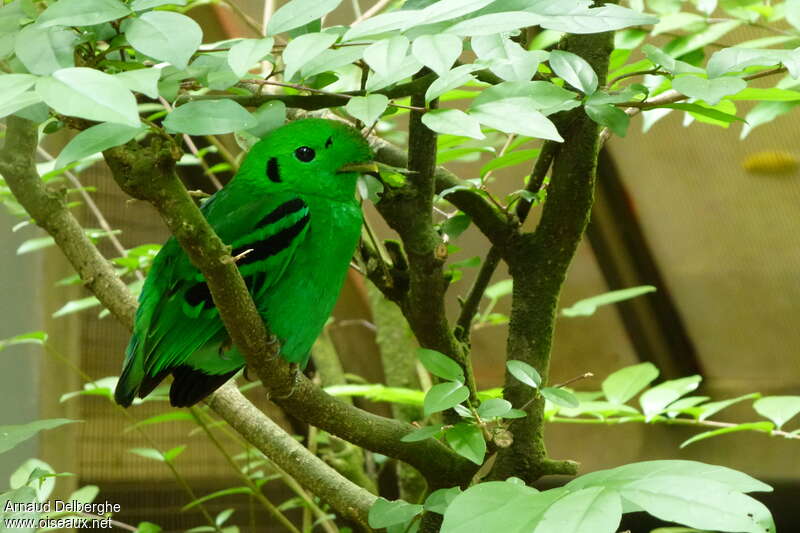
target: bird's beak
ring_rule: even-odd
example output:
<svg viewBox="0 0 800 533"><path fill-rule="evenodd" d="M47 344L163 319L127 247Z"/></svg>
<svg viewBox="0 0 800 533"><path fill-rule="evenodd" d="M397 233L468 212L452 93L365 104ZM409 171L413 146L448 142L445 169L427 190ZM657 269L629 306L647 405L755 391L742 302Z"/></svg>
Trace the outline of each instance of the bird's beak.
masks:
<svg viewBox="0 0 800 533"><path fill-rule="evenodd" d="M346 173L353 172L361 174L368 174L379 175L379 168L375 162L363 162L361 163L349 163L344 165L337 170L337 173Z"/></svg>

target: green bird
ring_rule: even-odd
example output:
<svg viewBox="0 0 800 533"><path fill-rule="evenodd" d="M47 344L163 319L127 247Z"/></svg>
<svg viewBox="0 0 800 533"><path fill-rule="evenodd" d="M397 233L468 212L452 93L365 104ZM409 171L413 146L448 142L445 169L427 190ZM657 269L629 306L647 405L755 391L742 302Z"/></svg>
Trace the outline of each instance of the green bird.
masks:
<svg viewBox="0 0 800 533"><path fill-rule="evenodd" d="M337 299L361 232L362 214L354 193L359 174L375 170L370 147L358 131L340 122L321 119L303 119L278 128L253 146L232 181L206 201L200 210L222 240L232 247L232 256L240 256L236 264L262 317L280 342L282 359L302 366L307 363L311 346L321 331ZM175 239L170 237L155 258L140 295L133 331L115 393L116 403L129 407L135 396L146 397L169 373L175 377L169 392L172 406L192 406L221 386L245 365L244 357L231 342L202 274L194 267Z"/></svg>

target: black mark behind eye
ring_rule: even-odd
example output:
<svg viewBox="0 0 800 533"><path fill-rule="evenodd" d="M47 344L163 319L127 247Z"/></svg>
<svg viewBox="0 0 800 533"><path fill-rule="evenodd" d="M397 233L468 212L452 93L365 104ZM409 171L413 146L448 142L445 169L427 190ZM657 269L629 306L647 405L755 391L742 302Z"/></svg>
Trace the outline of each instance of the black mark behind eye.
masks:
<svg viewBox="0 0 800 533"><path fill-rule="evenodd" d="M332 137L330 137L326 140L325 144L325 148L329 148L332 145L333 141Z"/></svg>
<svg viewBox="0 0 800 533"><path fill-rule="evenodd" d="M312 161L315 157L315 151L311 148L307 146L301 146L295 150L295 156L299 161L304 162L308 162Z"/></svg>
<svg viewBox="0 0 800 533"><path fill-rule="evenodd" d="M272 182L279 183L282 181L280 175L280 171L278 163L276 158L274 156L268 160L266 172L267 176Z"/></svg>

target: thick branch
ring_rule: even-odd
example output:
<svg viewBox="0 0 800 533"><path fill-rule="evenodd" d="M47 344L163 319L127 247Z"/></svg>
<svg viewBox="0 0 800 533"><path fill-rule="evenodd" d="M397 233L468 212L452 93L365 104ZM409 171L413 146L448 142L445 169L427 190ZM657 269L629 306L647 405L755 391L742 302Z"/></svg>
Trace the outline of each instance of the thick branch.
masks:
<svg viewBox="0 0 800 533"><path fill-rule="evenodd" d="M132 329L137 304L130 292L116 275L110 263L101 256L94 245L85 237L81 227L62 201L54 200L53 195L45 189L35 169L34 158L36 143L36 128L34 124L23 119L9 117L5 146L0 153L0 171L17 199L30 215L38 214L37 222L55 237L59 247L93 293L126 328ZM220 389L213 399L212 408L248 440L284 469L289 472L308 488L331 504L340 514L365 525L368 510L375 497L338 474L322 461L300 445L242 397L234 387ZM90 280L105 280L101 284Z"/></svg>
<svg viewBox="0 0 800 533"><path fill-rule="evenodd" d="M65 193L48 189L39 177L35 164L35 154L38 143L37 130L33 124L23 119L11 116L7 120L7 128L5 144L0 154L0 171L16 198L38 225L50 234L74 267L89 290L95 293L113 292L119 296L108 302L107 307L114 317L124 324L132 324L136 305L135 300L125 285L114 272L110 264L95 248L80 225L66 208Z"/></svg>
<svg viewBox="0 0 800 533"><path fill-rule="evenodd" d="M128 193L153 204L194 265L203 273L219 312L234 343L245 356L249 368L255 371L276 402L297 418L360 446L410 463L428 476L457 483L472 471L468 462L438 441L432 439L419 443L400 443L400 438L414 429L411 425L371 414L335 399L295 372L284 360L277 356L277 343L272 342L226 246L220 240L192 200L175 173L174 160L160 138L151 138L149 147L132 142L125 146L108 150L105 155L118 183Z"/></svg>
<svg viewBox="0 0 800 533"><path fill-rule="evenodd" d="M513 226L502 213L477 190L473 188L444 167L437 166L434 173L435 181L435 192L439 194L448 189L459 188L450 192L446 196L447 200L468 215L485 236L494 244L503 247L514 231ZM394 146L383 140L376 140L374 146L377 161L390 165L403 168L408 168L408 160L406 154L399 148Z"/></svg>
<svg viewBox="0 0 800 533"><path fill-rule="evenodd" d="M367 530L367 512L376 498L373 494L347 479L311 453L296 440L245 398L232 383L228 383L212 396L208 402L209 406L225 420L249 442L256 447L304 486L312 490L316 495L329 504L345 517L358 523Z"/></svg>
<svg viewBox="0 0 800 533"><path fill-rule="evenodd" d="M565 141L554 155L552 176L540 223L534 234L519 234L507 248L504 255L514 280L507 352L508 359L522 360L535 367L546 381L548 375L553 335L559 296L567 271L588 222L593 201L599 127L579 108L559 119L560 131ZM543 475L554 473L575 473L576 465L570 462L556 462L547 458L543 435L544 415L544 401L540 396L528 406L528 417L512 421L510 428L515 440L511 446L500 451L491 477L502 479L515 474L530 482ZM608 66L608 57L613 47L612 34L568 35L562 43L564 49L579 55L589 62L603 85ZM507 373L504 395L516 408L528 404L535 392Z"/></svg>
<svg viewBox="0 0 800 533"><path fill-rule="evenodd" d="M257 107L269 101L281 101L288 107L307 110L309 111L335 107L346 105L349 99L355 96L364 96L366 91L350 91L339 94L334 93L305 95L301 94L257 94L240 96L227 94L193 95L182 96L177 100L176 105L181 105L190 101L214 99L231 99L246 107ZM398 99L425 92L425 88L435 79L435 75L429 74L406 83L372 93L370 94L382 94L391 99ZM260 93L261 87L256 86L255 91Z"/></svg>
<svg viewBox="0 0 800 533"><path fill-rule="evenodd" d="M376 206L391 228L400 235L408 261L409 289L398 302L416 337L423 347L436 350L450 357L463 368L472 397L476 400L476 387L467 348L453 335L446 315L445 297L450 281L444 274L443 267L447 257L447 247L434 227L433 214L433 204L436 188L436 134L422 123L422 113L411 110L409 120L409 141L407 165L409 170L408 185L398 194L386 194ZM424 105L424 96L414 94L410 103L415 106Z"/></svg>

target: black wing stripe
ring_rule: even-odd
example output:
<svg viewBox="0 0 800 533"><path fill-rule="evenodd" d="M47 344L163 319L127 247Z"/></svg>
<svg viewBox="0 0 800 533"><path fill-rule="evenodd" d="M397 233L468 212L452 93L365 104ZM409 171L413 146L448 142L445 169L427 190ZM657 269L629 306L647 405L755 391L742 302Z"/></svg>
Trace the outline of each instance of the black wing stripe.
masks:
<svg viewBox="0 0 800 533"><path fill-rule="evenodd" d="M233 250L232 254L234 257L243 253L248 250L253 250L236 262L239 267L266 259L279 253L290 246L296 237L300 235L307 225L310 219L309 212L292 225L272 235L265 239L246 244Z"/></svg>
<svg viewBox="0 0 800 533"><path fill-rule="evenodd" d="M283 218L296 212L306 207L305 202L299 198L295 198L280 205L256 223L256 228L262 228L279 221Z"/></svg>
<svg viewBox="0 0 800 533"><path fill-rule="evenodd" d="M184 295L185 300L192 308L201 303L203 309L209 309L215 306L210 290L205 282L198 282L189 288ZM248 290L252 291L254 283L254 279L253 276L245 276L244 280Z"/></svg>

